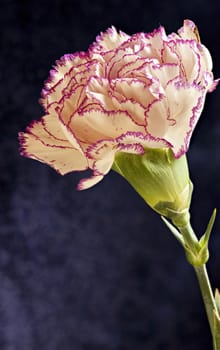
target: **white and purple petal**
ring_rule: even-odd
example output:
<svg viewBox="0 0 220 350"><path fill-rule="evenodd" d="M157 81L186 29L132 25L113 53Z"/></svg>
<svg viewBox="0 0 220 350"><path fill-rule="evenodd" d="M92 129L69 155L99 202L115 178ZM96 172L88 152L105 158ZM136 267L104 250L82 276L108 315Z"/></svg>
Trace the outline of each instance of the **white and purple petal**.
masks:
<svg viewBox="0 0 220 350"><path fill-rule="evenodd" d="M51 116L45 116L39 121L34 121L27 129L25 133L19 133L20 147L21 154L27 157L32 158L47 164L54 168L58 172L63 175L73 171L81 171L88 168L88 161L77 142L75 142L75 147L67 140L58 120Z"/></svg>

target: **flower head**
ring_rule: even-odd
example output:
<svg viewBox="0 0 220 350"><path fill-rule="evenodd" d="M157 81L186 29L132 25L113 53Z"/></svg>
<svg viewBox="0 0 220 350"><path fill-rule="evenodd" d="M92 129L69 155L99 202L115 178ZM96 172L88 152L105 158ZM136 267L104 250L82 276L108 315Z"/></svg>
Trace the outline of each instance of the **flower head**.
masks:
<svg viewBox="0 0 220 350"><path fill-rule="evenodd" d="M21 154L48 164L62 174L89 169L93 170L93 176L88 179L84 179L78 184L78 189L86 189L99 182L111 169L116 155L120 152L130 153L143 155L150 148L170 148L175 158L179 158L187 151L192 133L203 109L206 93L213 90L218 83L213 79L212 68L212 60L208 49L200 43L198 32L194 23L185 19L183 27L179 29L178 34L166 35L164 28L160 27L151 33L140 33L130 36L122 32L117 32L114 26L98 37L95 43L91 45L88 51L63 56L56 64L51 72L42 92L41 102L45 110L45 115L38 121L34 121L27 129L25 133L20 133Z"/></svg>

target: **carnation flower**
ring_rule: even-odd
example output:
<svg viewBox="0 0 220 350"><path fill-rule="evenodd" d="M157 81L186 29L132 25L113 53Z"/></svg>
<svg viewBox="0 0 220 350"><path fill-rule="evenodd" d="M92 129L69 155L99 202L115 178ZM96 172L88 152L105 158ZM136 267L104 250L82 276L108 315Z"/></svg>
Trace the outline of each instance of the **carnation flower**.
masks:
<svg viewBox="0 0 220 350"><path fill-rule="evenodd" d="M46 114L38 121L34 121L27 129L25 133L20 133L21 154L48 164L62 175L74 171L93 170L92 178L80 180L78 189L86 189L99 182L112 168L116 155L121 152L144 155L149 148L170 148L176 160L185 154L188 149L191 136L202 111L206 95L216 87L217 81L213 79L212 68L212 60L208 49L200 43L197 28L193 22L185 20L182 28L178 29L178 34L166 35L164 27L160 27L151 33L140 33L130 36L122 32L117 32L114 26L98 36L95 43L91 45L88 51L63 56L53 68L42 92L41 102Z"/></svg>

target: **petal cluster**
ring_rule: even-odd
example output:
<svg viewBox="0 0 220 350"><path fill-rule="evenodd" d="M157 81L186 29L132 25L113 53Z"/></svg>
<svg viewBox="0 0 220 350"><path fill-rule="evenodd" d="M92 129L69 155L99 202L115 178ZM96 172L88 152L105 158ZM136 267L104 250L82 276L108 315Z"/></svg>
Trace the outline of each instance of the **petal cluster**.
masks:
<svg viewBox="0 0 220 350"><path fill-rule="evenodd" d="M138 154L144 154L148 148L170 148L177 159L187 151L192 133L203 109L206 93L211 91L217 86L217 81L213 79L212 68L212 60L208 49L200 43L198 32L194 23L185 19L183 26L178 32L167 35L162 26L150 33L140 33L130 36L122 32L117 32L113 26L104 33L101 33L87 51L63 56L53 68L42 92L41 102L46 113L39 121L35 121L27 128L26 132L19 134L22 154L48 164L61 174L88 169L93 171L92 177L81 181L78 186L79 189L89 188L101 180L110 170L114 161L116 153L123 152Z"/></svg>

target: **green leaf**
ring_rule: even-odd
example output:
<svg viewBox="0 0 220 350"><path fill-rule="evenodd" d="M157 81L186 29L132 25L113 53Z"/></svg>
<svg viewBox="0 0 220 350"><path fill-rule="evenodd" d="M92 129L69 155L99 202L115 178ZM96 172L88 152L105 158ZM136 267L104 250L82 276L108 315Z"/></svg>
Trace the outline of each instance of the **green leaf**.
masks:
<svg viewBox="0 0 220 350"><path fill-rule="evenodd" d="M216 289L215 292L215 300L219 315L220 315L220 294L218 289Z"/></svg>
<svg viewBox="0 0 220 350"><path fill-rule="evenodd" d="M213 336L214 346L214 350L220 350L220 294L218 289L216 289L215 292L215 302L217 310L213 310L213 317L214 325L213 332L214 332Z"/></svg>
<svg viewBox="0 0 220 350"><path fill-rule="evenodd" d="M213 310L214 320L214 325L213 332L214 332L213 336L214 346L214 350L220 350L220 318L216 311L217 310Z"/></svg>
<svg viewBox="0 0 220 350"><path fill-rule="evenodd" d="M161 217L161 218L164 222L171 232L175 237L181 244L184 247L185 246L183 237L182 236L180 232L179 234L179 232L167 219L162 216Z"/></svg>
<svg viewBox="0 0 220 350"><path fill-rule="evenodd" d="M212 230L216 217L216 209L214 209L211 217L208 224L205 232L203 236L201 237L199 242L201 246L202 247L206 246L207 248L209 240Z"/></svg>

